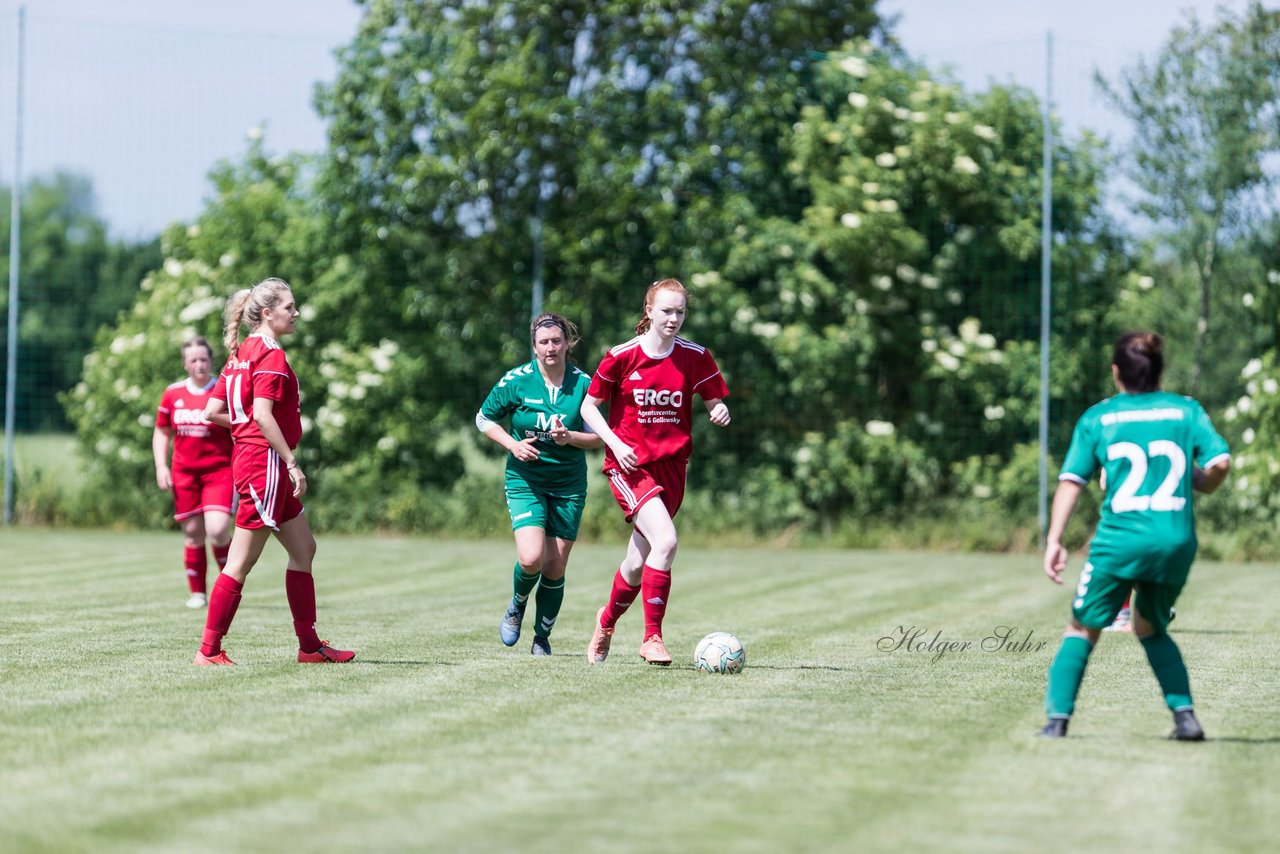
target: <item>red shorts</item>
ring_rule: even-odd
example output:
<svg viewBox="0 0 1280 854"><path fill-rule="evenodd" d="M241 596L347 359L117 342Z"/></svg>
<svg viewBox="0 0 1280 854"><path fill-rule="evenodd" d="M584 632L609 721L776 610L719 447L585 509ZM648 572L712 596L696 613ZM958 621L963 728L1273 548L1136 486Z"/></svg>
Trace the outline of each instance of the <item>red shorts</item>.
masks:
<svg viewBox="0 0 1280 854"><path fill-rule="evenodd" d="M173 491L175 511L174 518L179 521L207 512L231 513L234 485L231 470L229 466L205 472L192 472L180 469L172 469Z"/></svg>
<svg viewBox="0 0 1280 854"><path fill-rule="evenodd" d="M300 515L304 510L302 503L293 493L293 485L288 476L286 468L275 450L257 445L237 444L233 451L232 470L239 501L236 517L236 527L256 530L265 527L277 530L285 523Z"/></svg>
<svg viewBox="0 0 1280 854"><path fill-rule="evenodd" d="M686 477L687 461L667 459L651 462L628 473L618 469L607 472L612 492L623 511L627 522L632 522L637 512L648 500L660 496L672 519L676 516L683 499Z"/></svg>

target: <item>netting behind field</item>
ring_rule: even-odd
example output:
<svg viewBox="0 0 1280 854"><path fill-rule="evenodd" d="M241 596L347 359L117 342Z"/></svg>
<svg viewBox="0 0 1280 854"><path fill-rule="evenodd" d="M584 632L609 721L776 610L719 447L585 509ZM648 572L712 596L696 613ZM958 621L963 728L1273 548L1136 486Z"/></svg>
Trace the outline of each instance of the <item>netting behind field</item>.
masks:
<svg viewBox="0 0 1280 854"><path fill-rule="evenodd" d="M271 154L325 149L324 127L312 106L314 84L336 74L333 46L321 39L271 35L235 35L99 25L28 13L26 19L23 258L17 425L23 435L67 432L72 425L63 407L98 332L139 299L138 282L166 258L157 236L169 223L191 224L214 193L206 176L217 161L243 159L254 140L272 163ZM944 272L901 264L853 275L825 256L811 266L820 283L786 263L760 273L739 256L738 270L700 268L696 247L671 250L694 266L682 275L695 293L695 311L706 311L721 298L716 284L737 275L733 311L717 306L717 323L734 328L713 347L736 393L731 404L746 415L730 433L706 439L711 458L736 470L722 475L705 466L695 479L741 493L755 463L771 461L767 476L803 483L801 490L852 489L841 478L916 477L916 470L887 458L921 452L934 489L951 486L951 468L970 458L1006 459L1012 446L1036 441L1041 286L1037 236L1021 255L963 248L987 245L933 226L920 228L924 243L960 247ZM1070 423L1106 384L1108 272L1094 256L1063 251L1055 257L1053 334L1055 369L1050 453L1061 455ZM1059 45L1053 99L1070 143L1087 127L1114 129L1088 78L1096 64L1114 68L1117 53L1084 45ZM528 353L523 327L530 305L535 255L557 246L536 247L532 227L527 245L509 247L514 272L482 318L459 319L460 336L471 322L510 329L509 339L493 357L495 379L513 354ZM1024 43L1000 46L1001 65L983 65L995 52L985 45L932 53L965 70L960 82L974 94L1016 71L1020 79L1044 80L1044 39L1030 36ZM551 281L551 301L574 306L586 327L597 317L609 317L610 328L583 328L594 348L630 337L609 292L557 296ZM17 105L14 52L0 50L0 185L10 186ZM153 390L181 376L176 349L148 386L121 381L121 402L141 424L154 409ZM454 399L428 403L451 414L446 429L463 435L483 391L457 384ZM822 200L818 191L795 183L791 221L777 226L794 234ZM815 403L816 416L767 399L776 383L788 383L796 399ZM971 369L998 379L952 397L949 383ZM803 375L829 344L848 364L825 365L819 379ZM16 45L17 15L0 6L0 45ZM848 228L872 215L860 208L830 215ZM810 299L824 300L824 317L790 311ZM771 168L784 176L796 152L780 151ZM870 336L862 349L841 347L850 330ZM805 341L792 354L785 345L797 325ZM832 513L863 505L851 499L829 503ZM849 324L840 312L865 313L868 324ZM720 334L691 320L692 337ZM876 450L886 434L910 443ZM44 440L18 447L48 455ZM133 347L127 335L99 346ZM914 373L899 369L907 360L925 360ZM912 316L909 325L883 318L894 313ZM0 215L7 239L8 203ZM585 246L593 235L570 235ZM893 301L912 287L904 306Z"/></svg>

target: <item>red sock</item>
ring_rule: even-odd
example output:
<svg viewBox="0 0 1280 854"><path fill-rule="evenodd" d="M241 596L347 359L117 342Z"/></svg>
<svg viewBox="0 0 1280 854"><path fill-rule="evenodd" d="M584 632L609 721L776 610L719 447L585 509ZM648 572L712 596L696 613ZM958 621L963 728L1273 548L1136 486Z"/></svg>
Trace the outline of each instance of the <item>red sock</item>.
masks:
<svg viewBox="0 0 1280 854"><path fill-rule="evenodd" d="M641 590L641 585L631 586L624 580L620 567L614 577L610 597L601 619L601 624L606 628L613 627L621 616L627 610Z"/></svg>
<svg viewBox="0 0 1280 854"><path fill-rule="evenodd" d="M196 547L184 547L184 565L190 592L195 593L206 593L207 556L204 545Z"/></svg>
<svg viewBox="0 0 1280 854"><path fill-rule="evenodd" d="M285 574L286 593L293 619L294 628L299 640L299 648L305 652L315 652L323 645L316 632L315 626L316 618L316 606L314 580L311 573L288 569Z"/></svg>
<svg viewBox="0 0 1280 854"><path fill-rule="evenodd" d="M202 641L201 653L207 656L216 655L221 649L221 641L228 631L241 599L243 584L221 572L215 581L209 602L205 628Z"/></svg>
<svg viewBox="0 0 1280 854"><path fill-rule="evenodd" d="M645 622L644 638L662 634L662 622L665 614L671 586L671 571L659 570L646 564L643 568L642 580L641 584Z"/></svg>
<svg viewBox="0 0 1280 854"><path fill-rule="evenodd" d="M220 570L225 568L229 551L229 544L221 546L215 544L211 546L214 558Z"/></svg>

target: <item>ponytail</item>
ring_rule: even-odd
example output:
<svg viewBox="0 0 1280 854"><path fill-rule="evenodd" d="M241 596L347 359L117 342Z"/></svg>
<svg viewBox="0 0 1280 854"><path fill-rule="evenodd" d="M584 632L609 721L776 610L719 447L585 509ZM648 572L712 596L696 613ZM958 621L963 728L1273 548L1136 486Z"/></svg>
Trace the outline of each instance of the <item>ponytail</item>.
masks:
<svg viewBox="0 0 1280 854"><path fill-rule="evenodd" d="M245 309L251 294L251 290L246 288L236 292L229 300L224 315L224 333L223 342L230 358L235 355L238 350L240 343L239 332Z"/></svg>
<svg viewBox="0 0 1280 854"><path fill-rule="evenodd" d="M1117 367L1120 379L1126 391L1138 393L1154 391L1158 390L1163 367L1163 342L1161 336L1152 332L1132 332L1121 336L1116 342L1112 362Z"/></svg>
<svg viewBox="0 0 1280 854"><path fill-rule="evenodd" d="M290 290L289 284L280 278L272 277L263 280L252 288L238 291L229 299L224 318L224 343L228 351L229 357L235 355L240 345L239 332L242 323L252 332L262 323L262 310L269 308L273 308L278 304L283 293Z"/></svg>

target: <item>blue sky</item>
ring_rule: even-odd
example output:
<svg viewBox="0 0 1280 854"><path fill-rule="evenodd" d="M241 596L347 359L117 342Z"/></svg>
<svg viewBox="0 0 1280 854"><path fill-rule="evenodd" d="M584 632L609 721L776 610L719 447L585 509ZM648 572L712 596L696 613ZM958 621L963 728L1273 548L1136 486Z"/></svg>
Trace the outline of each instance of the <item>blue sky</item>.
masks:
<svg viewBox="0 0 1280 854"><path fill-rule="evenodd" d="M27 0L26 118L23 173L27 178L63 167L92 177L100 208L117 236L146 237L170 222L195 216L209 192L206 174L215 161L242 153L249 130L263 127L270 151L320 150L325 131L310 104L314 83L334 77L333 50L351 39L361 12L350 0ZM1154 51L1185 8L1211 19L1218 5L1239 11L1248 0L881 0L881 14L899 14L898 34L908 50L934 68L945 65L970 89L1012 80L1044 94L1046 32L1052 30L1055 39L1054 102L1069 128L1092 127L1121 140L1127 130L1099 99L1090 79L1095 66L1110 76L1142 54ZM17 0L0 0L0 182L13 182Z"/></svg>

